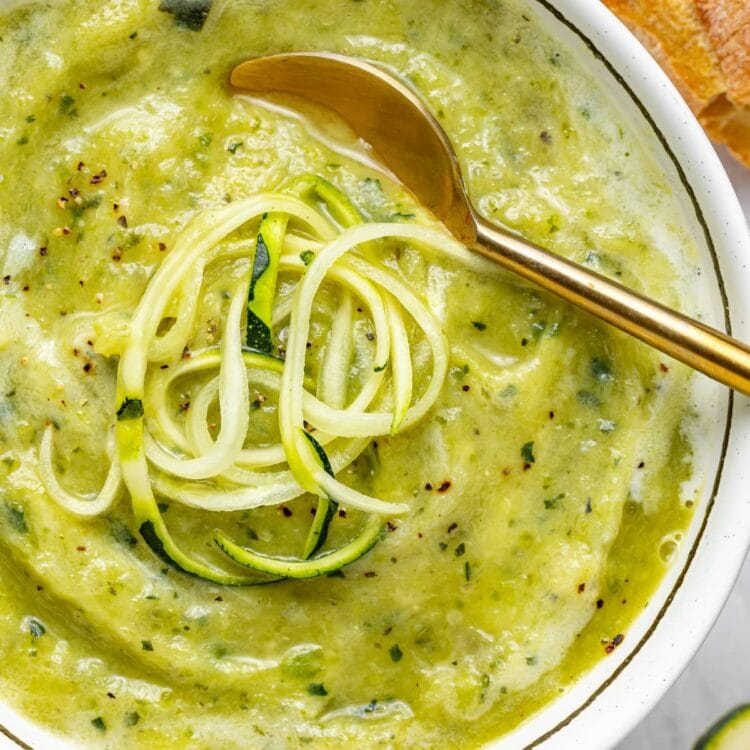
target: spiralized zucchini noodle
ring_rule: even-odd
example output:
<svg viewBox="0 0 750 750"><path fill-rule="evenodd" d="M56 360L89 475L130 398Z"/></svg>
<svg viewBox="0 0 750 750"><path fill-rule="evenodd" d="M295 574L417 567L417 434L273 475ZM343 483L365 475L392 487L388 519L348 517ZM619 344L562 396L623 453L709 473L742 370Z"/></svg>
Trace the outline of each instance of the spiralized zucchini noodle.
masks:
<svg viewBox="0 0 750 750"><path fill-rule="evenodd" d="M366 495L337 478L378 436L397 434L417 424L435 404L448 370L449 348L441 324L426 300L392 269L378 260L378 243L394 241L466 261L471 255L438 224L429 219L369 224L348 197L319 176L304 175L279 192L265 193L198 214L177 237L172 249L149 282L126 330L110 348L118 349L119 359L113 420L116 448L104 486L94 499L64 490L53 471L53 427L46 429L40 448L40 477L49 496L73 514L93 516L107 512L125 482L140 535L159 556L187 573L221 584L242 585L329 574L361 556L381 538L386 518L409 512L409 505ZM220 531L206 530L229 564L226 570L187 553L172 536L160 511L157 496L177 504L218 514L281 505L309 492L318 503L298 557L270 556L240 545ZM194 338L208 268L224 263L232 266L232 285L219 344L185 354ZM278 441L253 442L251 398L255 388L277 396ZM335 302L323 351L312 368L308 342L317 299L323 287ZM325 544L339 504L370 515L358 536L333 549ZM177 382L187 377L195 378L188 412L180 416L169 398ZM430 356L412 357L417 342Z"/></svg>

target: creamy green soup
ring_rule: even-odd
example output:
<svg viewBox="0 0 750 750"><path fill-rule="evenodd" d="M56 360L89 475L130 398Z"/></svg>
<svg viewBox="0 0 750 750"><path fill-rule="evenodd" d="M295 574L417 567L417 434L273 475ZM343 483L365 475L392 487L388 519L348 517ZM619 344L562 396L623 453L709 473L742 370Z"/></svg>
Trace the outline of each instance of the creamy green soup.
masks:
<svg viewBox="0 0 750 750"><path fill-rule="evenodd" d="M486 217L694 315L696 250L677 200L657 161L626 119L578 66L575 55L539 27L534 8L521 0L441 2L434 0L215 0L214 5L143 0L16 3L0 17L0 321L0 697L79 746L118 748L477 747L522 722L622 644L678 549L703 481L694 455L697 414L686 369L499 270L401 242L377 246L376 262L407 284L440 322L450 349L449 369L435 404L418 423L396 433L379 435L338 476L347 486L409 510L387 520L384 537L369 553L330 576L232 588L187 575L159 558L143 538L125 490L107 513L86 520L62 508L42 489L39 454L45 431L54 431L54 470L66 490L94 498L112 463L107 445L120 401L115 392L119 341L152 278L192 219L266 191L278 191L299 175L318 174L348 197L368 222L417 223L425 212L318 121L229 90L227 72L244 59L272 51L317 48L345 52L384 64L420 89L454 141L474 200ZM237 572L210 540L214 527L261 552L294 555L309 526L315 499L307 494L286 504L229 513L205 512L159 496L159 510L175 539L198 559ZM232 263L208 267L186 357L221 341L232 289L243 266ZM315 303L306 362L310 378L318 376L339 298L325 289ZM251 428L260 441L274 430L274 396L252 390ZM202 378L182 378L167 395L170 412L183 425ZM361 514L342 505L330 528L331 543L344 543L361 528ZM354 310L355 329L369 341L366 311ZM351 361L352 387L374 363ZM288 333L282 321L274 331L281 356ZM278 292L291 289L297 277L281 274ZM414 344L415 387L425 387L418 374L419 345Z"/></svg>

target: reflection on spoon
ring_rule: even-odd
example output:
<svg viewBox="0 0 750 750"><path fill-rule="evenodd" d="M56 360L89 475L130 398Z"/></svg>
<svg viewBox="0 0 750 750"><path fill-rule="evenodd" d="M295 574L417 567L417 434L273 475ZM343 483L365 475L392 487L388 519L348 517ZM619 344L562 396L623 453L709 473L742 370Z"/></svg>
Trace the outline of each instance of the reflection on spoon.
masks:
<svg viewBox="0 0 750 750"><path fill-rule="evenodd" d="M460 166L447 136L419 95L384 70L359 59L330 53L300 52L260 57L240 64L231 72L230 83L237 88L258 93L280 92L301 98L330 109L345 120L362 139L371 145L379 160L466 245L521 276L701 372L750 396L750 348L725 334L666 307L607 278L484 220L473 207L466 192Z"/></svg>

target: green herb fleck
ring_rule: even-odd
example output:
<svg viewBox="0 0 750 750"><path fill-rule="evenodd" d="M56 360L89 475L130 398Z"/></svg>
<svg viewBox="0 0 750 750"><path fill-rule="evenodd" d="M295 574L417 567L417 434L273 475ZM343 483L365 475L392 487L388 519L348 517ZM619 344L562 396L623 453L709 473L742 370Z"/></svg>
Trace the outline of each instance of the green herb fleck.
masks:
<svg viewBox="0 0 750 750"><path fill-rule="evenodd" d="M96 730L102 732L106 731L106 725L102 717L99 716L91 720L91 724Z"/></svg>
<svg viewBox="0 0 750 750"><path fill-rule="evenodd" d="M131 532L125 523L119 519L113 518L115 519L110 519L111 531L112 537L120 544L126 547L131 547L137 545L137 539Z"/></svg>
<svg viewBox="0 0 750 750"><path fill-rule="evenodd" d="M447 543L443 542L439 542L439 548L441 551L445 551L446 550L448 546Z"/></svg>
<svg viewBox="0 0 750 750"><path fill-rule="evenodd" d="M487 326L484 322L478 321L472 321L472 326L476 329L480 331L482 331L486 330Z"/></svg>
<svg viewBox="0 0 750 750"><path fill-rule="evenodd" d="M302 261L307 267L310 263L315 257L315 253L311 250L305 250L298 255Z"/></svg>
<svg viewBox="0 0 750 750"><path fill-rule="evenodd" d="M599 381L610 381L614 379L610 365L606 360L600 357L594 357L591 362L590 369L591 374Z"/></svg>
<svg viewBox="0 0 750 750"><path fill-rule="evenodd" d="M117 420L120 421L124 421L136 419L142 417L144 413L142 401L139 399L133 399L126 397L116 412Z"/></svg>
<svg viewBox="0 0 750 750"><path fill-rule="evenodd" d="M210 133L206 132L198 135L198 140L203 148L208 148L212 142L214 136Z"/></svg>
<svg viewBox="0 0 750 750"><path fill-rule="evenodd" d="M516 395L517 391L517 387L511 383L503 389L500 393L500 397L506 398Z"/></svg>
<svg viewBox="0 0 750 750"><path fill-rule="evenodd" d="M538 340L546 328L546 322L536 321L531 325L532 335L535 340Z"/></svg>
<svg viewBox="0 0 750 750"><path fill-rule="evenodd" d="M61 94L58 105L58 113L62 115L64 114L68 114L72 115L75 111L72 108L75 103L75 101L73 97L67 94Z"/></svg>
<svg viewBox="0 0 750 750"><path fill-rule="evenodd" d="M308 694L316 696L325 696L329 694L323 683L310 683L307 688Z"/></svg>
<svg viewBox="0 0 750 750"><path fill-rule="evenodd" d="M464 573L465 579L467 582L471 580L472 574L471 562L467 561L464 564Z"/></svg>
<svg viewBox="0 0 750 750"><path fill-rule="evenodd" d="M594 267L600 267L602 264L602 260L601 256L597 252L589 251L584 259L584 264Z"/></svg>
<svg viewBox="0 0 750 750"><path fill-rule="evenodd" d="M24 145L28 144L29 141L27 136L23 134L16 142L17 145Z"/></svg>
<svg viewBox="0 0 750 750"><path fill-rule="evenodd" d="M5 504L8 520L11 526L19 533L28 533L28 527L25 518L24 509L20 506L14 503L5 502Z"/></svg>
<svg viewBox="0 0 750 750"><path fill-rule="evenodd" d="M243 146L243 142L233 142L227 147L227 151L231 153L231 154L235 154L239 148Z"/></svg>
<svg viewBox="0 0 750 750"><path fill-rule="evenodd" d="M321 670L323 665L323 653L321 648L313 646L300 646L300 650L294 652L286 657L282 662L282 669L284 674L296 678L304 678L311 679L317 675Z"/></svg>
<svg viewBox="0 0 750 750"><path fill-rule="evenodd" d="M465 554L466 548L465 543L461 542L455 549L454 553L456 557L459 557Z"/></svg>
<svg viewBox="0 0 750 750"><path fill-rule="evenodd" d="M533 447L534 443L533 441L529 441L522 446L520 452L521 456L525 462L530 463L535 463L535 458L533 454Z"/></svg>
<svg viewBox="0 0 750 750"><path fill-rule="evenodd" d="M177 25L192 31L201 31L212 5L212 0L162 0L159 5L159 10L173 15Z"/></svg>
<svg viewBox="0 0 750 750"><path fill-rule="evenodd" d="M487 692L490 686L491 679L489 674L483 673L480 677L480 683L481 687L480 696L480 701L484 701Z"/></svg>
<svg viewBox="0 0 750 750"><path fill-rule="evenodd" d="M143 239L143 235L136 231L128 230L126 237L126 247L132 247L136 246L141 243Z"/></svg>
<svg viewBox="0 0 750 750"><path fill-rule="evenodd" d="M142 649L143 651L152 652L154 651L154 649L151 641L149 640L143 640L141 641Z"/></svg>
<svg viewBox="0 0 750 750"><path fill-rule="evenodd" d="M29 632L33 638L39 638L46 633L46 629L42 623L35 618L32 617L28 619L28 628Z"/></svg>
<svg viewBox="0 0 750 750"><path fill-rule="evenodd" d="M387 368L388 364L388 360L386 360L383 364L379 366L375 366L373 369L374 372L381 372Z"/></svg>
<svg viewBox="0 0 750 750"><path fill-rule="evenodd" d="M390 648L389 653L391 658L394 663L398 663L403 657L403 653L397 644L395 644Z"/></svg>
<svg viewBox="0 0 750 750"><path fill-rule="evenodd" d="M80 218L87 209L99 206L101 202L101 195L96 195L84 199L81 204L75 203L70 204L70 210L74 217ZM111 238L114 239L114 234Z"/></svg>
<svg viewBox="0 0 750 750"><path fill-rule="evenodd" d="M141 718L137 711L125 713L124 722L125 726L130 727L137 725Z"/></svg>
<svg viewBox="0 0 750 750"><path fill-rule="evenodd" d="M30 124L36 121L36 118L34 114L29 114L31 115L26 116L25 121Z"/></svg>
<svg viewBox="0 0 750 750"><path fill-rule="evenodd" d="M537 663L537 657L535 656L529 656L531 657L526 657L526 661L527 665L536 665Z"/></svg>
<svg viewBox="0 0 750 750"><path fill-rule="evenodd" d="M545 499L544 502L545 509L551 510L557 508L559 501L565 497L565 493L561 493L549 499Z"/></svg>
<svg viewBox="0 0 750 750"><path fill-rule="evenodd" d="M601 402L599 398L594 394L588 391L584 390L579 390L576 395L578 402L585 406L591 407L595 407L599 406Z"/></svg>

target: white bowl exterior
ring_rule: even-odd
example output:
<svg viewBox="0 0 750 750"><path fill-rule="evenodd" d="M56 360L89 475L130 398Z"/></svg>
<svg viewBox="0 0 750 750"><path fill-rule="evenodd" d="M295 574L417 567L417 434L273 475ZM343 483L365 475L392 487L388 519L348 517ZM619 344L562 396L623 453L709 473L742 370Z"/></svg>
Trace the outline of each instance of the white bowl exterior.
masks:
<svg viewBox="0 0 750 750"><path fill-rule="evenodd" d="M601 662L558 699L508 735L489 744L486 750L517 750L523 746L554 750L606 750L612 748L652 709L690 661L711 628L731 590L750 544L750 461L750 399L735 395L730 411L731 425L719 486L702 536L680 586L675 586L688 557L690 543L636 623L629 629L625 643L611 656ZM750 235L741 207L720 162L705 134L668 78L629 31L597 0L552 0L555 11L588 38L637 95L668 142L694 192L717 251L721 275L728 298L733 336L750 341ZM7 707L1 707L0 723L7 731L35 750L70 750L70 746ZM544 8L545 0L529 0L539 4L539 18L570 39L570 32ZM603 79L617 85L609 72L587 51L590 61ZM0 732L0 749L18 750L19 744ZM697 507L696 522L704 515L704 507ZM7 7L15 0L0 0L0 6ZM697 536L699 529L694 528L688 542Z"/></svg>

